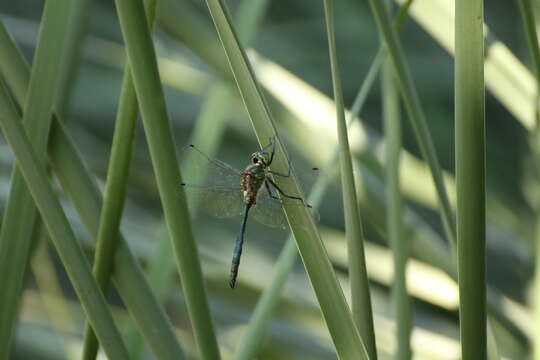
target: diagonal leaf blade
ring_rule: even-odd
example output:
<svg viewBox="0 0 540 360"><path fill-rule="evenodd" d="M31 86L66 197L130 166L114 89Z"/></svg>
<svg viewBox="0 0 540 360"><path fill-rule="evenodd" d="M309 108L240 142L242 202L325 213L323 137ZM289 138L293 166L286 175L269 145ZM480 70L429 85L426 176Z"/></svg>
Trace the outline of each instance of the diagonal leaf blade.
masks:
<svg viewBox="0 0 540 360"><path fill-rule="evenodd" d="M146 135L167 225L174 250L190 317L201 358L206 359L220 359L219 350L212 323L197 249L194 241L186 203L177 196L178 186L181 180L174 142L171 133L154 50L151 37L149 33L143 5L140 0L117 0L116 4L128 56Z"/></svg>
<svg viewBox="0 0 540 360"><path fill-rule="evenodd" d="M184 357L171 325L163 310L158 304L138 263L128 247L124 239L120 236L120 241L115 255L114 280L117 288L124 302L136 321L144 337L156 355L161 359L180 359ZM65 192L71 199L84 224L94 239L97 235L100 213L102 207L100 190L82 159L68 133L57 117L53 116L54 121L51 130L48 152L50 162ZM28 88L29 76L28 65L0 20L0 68L13 93L14 97L19 104L23 102Z"/></svg>
<svg viewBox="0 0 540 360"><path fill-rule="evenodd" d="M20 121L14 104L10 102L8 93L3 84L0 88L0 125L7 140L15 154L18 166L26 182L40 212L62 261L78 296L98 336L104 344L105 352L113 359L129 359L128 354L108 308L104 297L92 276L89 264L71 228L59 202L55 195L44 167L33 149Z"/></svg>
<svg viewBox="0 0 540 360"><path fill-rule="evenodd" d="M60 86L61 58L67 47L67 35L70 31L70 11L76 3L69 1L46 2L44 10L37 48L30 79L28 93L23 106L23 122L28 132L28 137L37 149L38 161L45 163L45 151L51 121L51 117L56 95ZM22 286L24 272L20 269L27 264L33 226L37 218L34 200L28 192L25 181L18 168L14 168L11 181L11 189L0 235L0 262L3 268L2 272L6 277L6 296L2 297L0 308L0 357L8 356L9 344L17 313L16 309ZM125 350L114 324L109 331L101 334L110 337L111 348L106 349L120 356L125 355ZM64 253L69 250L80 251L75 238L55 241L56 247L63 246ZM103 315L102 321L109 321L111 316L106 308L107 314L95 313L91 316ZM7 37L7 33L2 24L1 37ZM20 219L25 219L30 226L21 226ZM6 97L4 105L9 112L9 105ZM81 290L82 284L73 284ZM82 277L75 281L86 280ZM68 244L71 239L74 244ZM6 114L7 118L13 114Z"/></svg>
<svg viewBox="0 0 540 360"><path fill-rule="evenodd" d="M99 285L103 291L109 287L114 262L114 256L119 238L119 228L122 215L130 166L131 162L138 110L138 106L130 68L127 63L124 72L110 158L107 174L107 182L96 243L93 272ZM97 338L87 322L83 350L83 359L90 360L96 358L98 349ZM150 0L145 2L148 19L152 28L155 16L156 0Z"/></svg>
<svg viewBox="0 0 540 360"><path fill-rule="evenodd" d="M315 292L338 354L341 359L364 359L368 358L357 329L353 322L342 291L337 281L319 234L309 213L303 207L285 206L285 211L297 243L298 248ZM247 58L231 25L230 17L221 0L207 0L207 4L220 39L227 55L228 60L260 144L264 145L275 135L276 131ZM293 174L290 179L280 179L279 184L286 193L301 194L300 190ZM278 155L274 161L279 172L287 169L287 162L284 156L279 156L286 153L278 138L276 149Z"/></svg>

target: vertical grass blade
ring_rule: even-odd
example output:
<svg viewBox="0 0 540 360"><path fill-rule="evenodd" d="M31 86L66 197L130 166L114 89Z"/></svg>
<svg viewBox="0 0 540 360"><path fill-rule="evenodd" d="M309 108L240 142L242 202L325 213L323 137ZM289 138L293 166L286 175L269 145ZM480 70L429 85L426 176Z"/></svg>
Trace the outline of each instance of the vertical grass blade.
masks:
<svg viewBox="0 0 540 360"><path fill-rule="evenodd" d="M531 0L517 0L522 20L533 65L536 82L536 100L534 104L531 104L534 108L536 116L536 126L531 136L532 147L537 165L540 160L540 146L539 142L540 136L540 109L539 105L540 99L540 51L538 41L534 11ZM536 208L537 215L535 237L536 254L535 261L534 292L534 301L535 323L536 327L535 331L534 348L534 360L540 360L540 203Z"/></svg>
<svg viewBox="0 0 540 360"><path fill-rule="evenodd" d="M399 171L402 136L401 130L400 107L399 95L393 67L389 59L385 61L382 77L382 92L385 139L385 177L387 212L387 231L388 241L392 249L394 264L394 274L392 286L392 302L393 314L396 324L396 350L394 354L394 359L407 360L412 358L410 341L412 326L412 317L411 300L407 294L406 269L410 248L410 241L403 225L404 214L403 209L403 202L400 188Z"/></svg>
<svg viewBox="0 0 540 360"><path fill-rule="evenodd" d="M157 302L139 265L122 237L115 254L114 279L118 291L131 314L136 321L144 337L158 358L174 360L184 358L183 353L179 345L170 323L163 310ZM99 189L88 169L83 162L66 130L56 116L53 116L53 123L48 150L49 160L65 192L71 199L85 226L94 239L97 235L100 210L102 206ZM29 71L28 66L15 44L5 31L0 20L0 69L9 85L16 100L19 105L24 101L29 81Z"/></svg>
<svg viewBox="0 0 540 360"><path fill-rule="evenodd" d="M226 129L226 121L230 113L230 107L232 99L229 86L221 82L217 82L208 90L208 94L197 119L195 121L195 125L190 138L189 143L194 144L206 154L212 157L217 152L223 135ZM173 271L175 267L175 263L174 254L171 250L171 243L166 228L159 238L159 243L153 253L148 262L147 269L147 276L156 297L161 303L165 302L168 291L174 283L173 279L170 275ZM140 358L143 347L139 345L140 341L138 334L131 331L128 345L133 344L131 354L136 358ZM182 170L185 176L189 175L195 169L183 167Z"/></svg>
<svg viewBox="0 0 540 360"><path fill-rule="evenodd" d="M135 93L130 78L129 69L126 65L124 81L122 86L120 102L116 121L111 154L107 174L107 179L96 244L94 260L93 273L101 289L105 292L109 285L118 240L119 226L121 219L126 190L126 185L131 159L137 113ZM92 329L87 322L83 350L83 359L90 360L96 357L99 345ZM134 102L135 107L131 107L130 100Z"/></svg>
<svg viewBox="0 0 540 360"><path fill-rule="evenodd" d="M0 125L6 139L16 156L17 164L28 187L63 263L70 279L84 309L101 341L105 344L104 349L108 356L115 359L128 359L129 357L103 296L93 277L86 257L77 241L59 202L48 179L44 164L41 163L26 134L19 119L15 105L11 102L6 88L2 85L0 89Z"/></svg>
<svg viewBox="0 0 540 360"><path fill-rule="evenodd" d="M540 220L537 220L535 235L535 243L536 247L535 256L536 264L534 284L535 288L534 308L535 314L535 328L534 351L534 360L540 360L540 263Z"/></svg>
<svg viewBox="0 0 540 360"><path fill-rule="evenodd" d="M211 320L197 249L194 241L185 201L177 196L178 186L181 180L174 142L167 116L164 97L157 68L155 53L149 32L142 2L130 0L117 0L116 4L138 100L152 160L166 221L175 253L188 309L201 359L219 359L220 355Z"/></svg>
<svg viewBox="0 0 540 360"><path fill-rule="evenodd" d="M194 144L206 154L213 157L217 152L226 128L228 118L230 114L232 100L230 85L225 81L217 79L208 91L200 112L194 124L189 143ZM171 284L171 277L167 276L174 265L174 261L169 238L165 234L160 238L158 247L149 261L148 268L148 278L158 299L163 302ZM238 31L241 39L248 42L254 37L257 29L263 17L268 4L268 0L244 0L238 5L237 14ZM139 358L143 347L137 345L138 335L133 333L129 340L134 344L135 351L131 354ZM194 169L184 166L182 170L184 175L189 176Z"/></svg>
<svg viewBox="0 0 540 360"><path fill-rule="evenodd" d="M191 10L183 12L177 6L169 7L169 6L163 8L164 15L160 18L165 28L175 37L182 41L206 62L220 72L223 77L228 79L229 71L225 67L223 57L220 57L217 51L212 51L216 47L211 45L214 41L204 24L198 15ZM434 242L430 242L424 237L417 237L422 240L418 242L414 238L412 242L418 244L413 246L415 256L421 256L423 260L435 266L444 269L452 278L457 278L457 271L455 261L455 251L450 255L446 253L446 249L441 245ZM522 330L500 304L502 299L500 295L497 291L490 291L488 298L488 308L490 315L502 323L505 328L509 330L512 334L522 344L527 341ZM204 41L198 41L190 36L194 33L202 34ZM402 4L402 9L411 1ZM424 2L420 2L417 4L420 8ZM182 21L175 21L176 18L182 18ZM186 3L186 10L190 6ZM439 261L434 260L435 255ZM161 0L165 2L170 0ZM371 65L373 70L374 64Z"/></svg>
<svg viewBox="0 0 540 360"><path fill-rule="evenodd" d="M432 140L427 127L422 107L408 67L405 58L401 45L398 40L397 36L389 24L389 20L382 3L378 0L370 0L370 4L380 31L384 35L385 42L396 71L396 76L399 82L402 96L418 142L423 155L430 167L436 188L441 208L441 214L446 235L452 248L452 252L453 258L457 257L456 239L455 234L456 232L452 214L437 158L434 148ZM489 304L492 316L502 321L507 326L511 325L507 318L496 304L496 299ZM510 326L514 333L519 336L514 327ZM496 349L490 349L491 353L497 353Z"/></svg>
<svg viewBox="0 0 540 360"><path fill-rule="evenodd" d="M430 168L439 200L442 221L448 240L452 247L455 247L455 223L447 193L445 188L441 170L434 145L427 124L425 115L422 108L419 96L413 81L412 76L406 61L403 50L397 36L396 31L392 28L390 20L382 0L369 0L377 25L386 45L388 51L393 65L396 70L396 75L400 88L404 103L412 125L418 145L425 160L428 164Z"/></svg>
<svg viewBox="0 0 540 360"><path fill-rule="evenodd" d="M323 245L312 218L304 208L292 206L285 206L285 210L300 253L309 277L314 289L337 352L340 359L364 359L368 358L366 351L350 313L341 289L338 283ZM216 0L207 0L207 4L233 73L256 134L261 144L266 144L270 138L276 135L276 131L261 93L246 56L231 25L230 17L222 1ZM276 142L277 156L274 161L276 171L287 171L286 152L278 138ZM291 178L279 180L279 185L286 193L301 194L293 172Z"/></svg>
<svg viewBox="0 0 540 360"><path fill-rule="evenodd" d="M333 0L324 0L325 16L330 58L334 98L336 106L336 116L341 180L348 254L348 269L351 294L351 306L354 320L365 345L370 359L377 359L377 353L369 286L367 275L364 247L364 237L357 199L345 115L339 68L337 57L333 8Z"/></svg>
<svg viewBox="0 0 540 360"><path fill-rule="evenodd" d="M107 179L96 245L93 272L100 287L104 292L108 287L110 282L115 253L118 241L119 227L122 215L132 154L138 110L138 106L129 63L125 67L122 84L109 163L107 174ZM87 322L83 350L83 360L96 359L98 348L97 338ZM156 0L149 0L145 2L148 21L152 28L155 16Z"/></svg>
<svg viewBox="0 0 540 360"><path fill-rule="evenodd" d="M458 275L460 295L460 331L462 355L463 360L482 359L487 358L486 317L485 252L485 123L484 75L483 0L456 0L455 37L455 148L457 195L457 221Z"/></svg>
<svg viewBox="0 0 540 360"><path fill-rule="evenodd" d="M70 10L73 5L71 1L64 0L47 3L44 9L38 42L35 54L32 72L29 82L29 91L23 107L23 121L28 133L29 138L39 154L39 160L44 163L46 146L50 125L50 120L55 99L60 84L59 80L61 57L66 47L66 35L70 30L68 26ZM31 236L37 213L33 200L19 171L14 167L12 172L10 193L3 218L0 234L0 272L3 278L3 294L0 298L0 358L7 358L12 334L16 320L18 305L22 288L25 269L28 259ZM2 44L2 52L9 49L10 38L3 24L0 27L0 40ZM13 69L8 69L2 73L9 81L18 76L9 72ZM20 219L25 219L25 226L21 224ZM10 61L2 57L2 62Z"/></svg>
<svg viewBox="0 0 540 360"><path fill-rule="evenodd" d="M384 63L388 55L388 52L383 42L379 48L375 57L371 64L365 79L351 107L351 119L354 119L358 117L365 98L371 89L380 70ZM407 17L408 11L414 0L408 0L400 6L392 24L398 32Z"/></svg>
<svg viewBox="0 0 540 360"><path fill-rule="evenodd" d="M277 305L282 291L288 277L298 256L298 251L295 245L295 238L291 235L284 246L275 267L276 271L268 288L264 291L259 300L245 332L244 338L240 342L235 358L238 360L248 360L256 357L259 348L263 340L264 331L272 313ZM363 107L371 89L375 83L382 61L382 53L379 51L373 61L359 90L351 108L351 115L349 118L349 127L352 120L357 118ZM337 147L314 185L307 202L317 209L330 183L330 175L335 173L337 169L338 157Z"/></svg>
<svg viewBox="0 0 540 360"><path fill-rule="evenodd" d="M256 357L259 348L262 342L267 324L280 298L281 293L288 277L292 270L298 254L294 238L291 234L284 246L275 267L276 271L269 286L265 290L258 301L252 316L246 329L235 356L236 360L249 360ZM357 119L375 82L385 55L381 47L377 53L359 89L352 106L348 126L351 126L352 120ZM314 186L307 202L317 209L329 185L331 175L335 173L337 167L338 149L336 148ZM396 18L396 26L400 25L405 17L408 9L413 0L409 0L406 4L402 5Z"/></svg>

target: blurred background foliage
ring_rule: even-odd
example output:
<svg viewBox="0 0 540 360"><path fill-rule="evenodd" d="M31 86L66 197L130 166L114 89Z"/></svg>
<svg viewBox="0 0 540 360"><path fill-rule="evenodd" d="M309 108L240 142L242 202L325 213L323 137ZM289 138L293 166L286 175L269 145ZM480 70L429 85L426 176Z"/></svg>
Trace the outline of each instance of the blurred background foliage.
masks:
<svg viewBox="0 0 540 360"><path fill-rule="evenodd" d="M487 177L488 283L504 294L502 308L518 330L509 330L499 323L495 327L500 354L510 359L526 359L531 350L532 322L532 290L538 175L527 129L501 102L488 92L486 99ZM297 172L324 164L329 146L334 144L332 117L323 125L301 115L302 111L324 113L324 104L333 96L322 2L299 0L293 2L269 1L261 23L249 43L256 53L253 58L268 100ZM204 114L224 118L224 133L215 140L218 157L242 168L258 146L237 90L231 79L205 3L197 0L160 0L154 36L172 129L179 149L191 141L193 129ZM125 57L115 9L111 1L91 0L82 18L84 33L78 44L80 52L65 99L64 114L77 147L102 185L105 180ZM414 300L413 351L417 359L455 359L459 357L457 284L444 272L449 270L444 234L433 196L431 179L422 168L410 171L414 183L405 190L407 210L406 223L416 235L435 249L416 245L408 269L409 290ZM201 215L194 219L194 232L201 258L214 323L224 359L233 354L261 293L272 279L272 269L288 234L250 223L237 289L231 291L227 286L229 262L239 218L228 222ZM48 359L77 358L81 350L84 316L55 251L44 238L35 244L19 314L13 359ZM122 227L125 238L145 269L161 276L150 284L159 288L165 306L186 352L195 357L195 345L174 263L170 256L159 198L143 130L139 124ZM380 358L390 358L394 348L393 317L390 305L390 286L392 279L392 255L386 240L381 154L382 120L380 86L378 82L370 93L361 114L368 146L355 153L361 208L367 241L366 252ZM428 118L429 125L443 170L452 175L454 165L453 130L453 59L429 33L411 18L406 21L399 32ZM301 262L297 261L268 327L259 355L259 359L335 359L336 355ZM381 42L367 2L347 0L335 3L337 44L346 107L350 107ZM346 288L347 267L340 187L336 180L322 202L319 227L338 276ZM44 3L35 0L0 1L0 19L31 62ZM485 20L492 32L525 65L531 64L516 1L499 1L485 3ZM2 139L0 155L0 206L4 207L14 158ZM135 336L125 308L113 289L108 293L114 312L126 336ZM67 198L64 204L76 233L91 255L92 242ZM403 147L417 160L422 159L404 110ZM220 82L224 100L214 108L205 108ZM186 17L205 31L186 32L187 26L180 26ZM290 90L288 104L271 89ZM230 0L226 2L234 15L240 0ZM306 98L312 91L301 86L313 87L319 91L314 98ZM365 136L351 132L352 143ZM142 351L142 358L153 358L149 350ZM304 179L306 194L313 179ZM160 264L161 274L149 265Z"/></svg>

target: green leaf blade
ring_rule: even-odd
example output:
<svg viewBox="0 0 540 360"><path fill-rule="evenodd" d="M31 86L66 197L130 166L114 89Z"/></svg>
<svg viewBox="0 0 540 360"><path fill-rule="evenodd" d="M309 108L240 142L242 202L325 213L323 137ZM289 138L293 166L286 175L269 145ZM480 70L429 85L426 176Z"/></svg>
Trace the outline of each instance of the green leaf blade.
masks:
<svg viewBox="0 0 540 360"><path fill-rule="evenodd" d="M144 125L166 221L177 259L177 263L198 348L203 359L219 359L220 355L212 324L198 253L194 240L186 204L177 194L181 180L175 148L168 119L163 92L160 81L152 40L149 33L142 1L118 0L116 2L122 31L126 44L127 54L132 70L132 74Z"/></svg>

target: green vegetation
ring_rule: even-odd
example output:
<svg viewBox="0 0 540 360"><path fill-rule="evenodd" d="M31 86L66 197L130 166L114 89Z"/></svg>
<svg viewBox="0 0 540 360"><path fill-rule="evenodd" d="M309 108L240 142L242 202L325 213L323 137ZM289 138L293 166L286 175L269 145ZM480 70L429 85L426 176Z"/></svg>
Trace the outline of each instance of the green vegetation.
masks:
<svg viewBox="0 0 540 360"><path fill-rule="evenodd" d="M483 61L484 57L483 20L483 1L458 1L456 6L455 101L455 146L457 201L457 237L458 259L458 278L460 293L460 329L462 353L462 359L487 359L485 260L486 219L485 210L486 205L485 186L485 106Z"/></svg>
<svg viewBox="0 0 540 360"><path fill-rule="evenodd" d="M39 6L29 0L0 4L0 294L0 359L94 359L103 356L116 359L414 359L515 359L540 358L538 327L540 308L539 193L538 99L540 59L535 20L540 9L531 1L499 2L430 0L298 1L287 5L265 0L184 0L48 1ZM183 146L191 143L209 155L241 169L269 139L276 138L276 154L270 170L292 175L273 179L285 193L298 194L321 214L318 221L309 208L283 202L290 232L263 227L249 217L240 273L234 291L228 287L230 260L240 219L224 220L209 216L204 205L183 194L182 179L203 175L184 158Z"/></svg>

